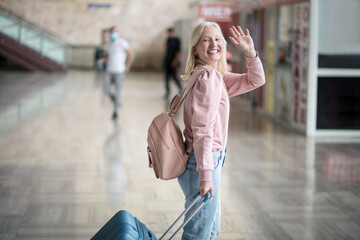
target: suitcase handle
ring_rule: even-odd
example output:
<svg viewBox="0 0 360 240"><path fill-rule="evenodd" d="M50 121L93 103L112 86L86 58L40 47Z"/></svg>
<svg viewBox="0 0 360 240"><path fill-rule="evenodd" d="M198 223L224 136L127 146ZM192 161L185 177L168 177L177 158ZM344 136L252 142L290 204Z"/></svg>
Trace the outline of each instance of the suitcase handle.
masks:
<svg viewBox="0 0 360 240"><path fill-rule="evenodd" d="M185 219L183 224L179 227L178 228L169 239L169 240L173 239L180 230L187 224L200 209L209 199L211 195L209 190L206 194L205 198L202 201L190 215L187 219ZM201 197L200 192L198 195L189 205L180 215L174 222L166 231L160 238L159 240L162 240L174 226L192 207Z"/></svg>
<svg viewBox="0 0 360 240"><path fill-rule="evenodd" d="M209 200L211 195L210 191L209 190L206 194L205 198L203 199L203 203L205 203Z"/></svg>

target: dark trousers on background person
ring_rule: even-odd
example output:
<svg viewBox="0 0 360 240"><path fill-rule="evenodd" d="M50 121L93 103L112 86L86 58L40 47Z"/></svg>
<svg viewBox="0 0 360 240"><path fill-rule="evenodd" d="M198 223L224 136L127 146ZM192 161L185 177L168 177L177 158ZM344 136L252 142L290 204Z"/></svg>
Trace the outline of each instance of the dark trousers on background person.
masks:
<svg viewBox="0 0 360 240"><path fill-rule="evenodd" d="M177 72L177 68L167 67L165 69L165 87L166 91L165 98L168 99L170 95L170 78L173 78L179 90L180 95L183 89L183 88L178 77Z"/></svg>

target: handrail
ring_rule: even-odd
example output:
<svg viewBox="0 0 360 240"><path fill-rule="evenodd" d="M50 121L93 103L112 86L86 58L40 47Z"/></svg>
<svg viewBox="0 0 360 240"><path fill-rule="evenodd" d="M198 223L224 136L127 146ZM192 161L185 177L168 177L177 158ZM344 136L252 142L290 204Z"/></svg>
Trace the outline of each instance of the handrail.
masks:
<svg viewBox="0 0 360 240"><path fill-rule="evenodd" d="M66 40L65 40L58 34L47 29L45 28L47 27L40 25L42 24L32 22L31 20L27 19L20 14L9 8L4 6L1 2L0 4L0 9L17 18L18 18L19 21L24 22L25 22L29 25L37 30L45 33L51 37L67 45L69 45Z"/></svg>
<svg viewBox="0 0 360 240"><path fill-rule="evenodd" d="M1 32L11 38L23 45L37 52L43 56L66 67L68 61L67 50L69 49L69 45L62 39L47 32L35 25L30 23L23 18L17 15L13 15L13 12L5 9L0 4L0 32Z"/></svg>

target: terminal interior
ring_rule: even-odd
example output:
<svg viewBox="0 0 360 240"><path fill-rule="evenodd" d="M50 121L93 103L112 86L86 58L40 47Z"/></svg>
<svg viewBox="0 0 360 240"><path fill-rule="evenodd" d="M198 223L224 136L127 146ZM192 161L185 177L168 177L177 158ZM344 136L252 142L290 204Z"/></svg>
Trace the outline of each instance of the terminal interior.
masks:
<svg viewBox="0 0 360 240"><path fill-rule="evenodd" d="M111 120L112 104L102 91L103 72L71 70L66 73L1 72L0 92L0 239L90 239L118 210L126 209L144 223L159 237L183 210L184 196L176 180L159 180L148 166L146 147L147 128L155 115L167 109L168 103L163 99L164 89L161 73L147 72L132 72L124 79L122 102L118 121ZM231 105L228 150L223 170L221 199L222 203L222 230L218 239L245 239L268 240L291 239L359 239L360 233L360 170L360 143L357 139L341 138L310 138L278 124L253 110L248 102L238 98L232 98ZM177 117L180 123L182 117L180 113Z"/></svg>
<svg viewBox="0 0 360 240"><path fill-rule="evenodd" d="M195 24L205 20L217 20L225 35L230 23L249 28L266 73L266 84L257 90L231 99L227 153L222 172L222 219L219 240L360 240L360 33L358 29L360 0L269 0L246 1L241 0L217 1L111 0L90 2L82 0L62 1L38 0L34 1L12 0L0 0L0 240L89 240L118 210L127 210L152 230L159 238L184 209L185 198L176 179L165 181L156 178L153 169L148 167L147 144L147 130L153 118L160 113L168 110L170 99L165 100L164 74L162 67L167 28L173 26L182 41L182 68L186 61L188 36ZM136 55L131 71L126 74L121 91L122 104L116 120L112 119L113 103L103 90L105 71L96 67L95 53L110 41L108 30L112 26L116 26L121 37L128 40ZM244 53L228 47L229 64L234 72L245 73ZM181 109L176 116L178 124L184 129ZM171 97L177 93L175 84L171 82ZM175 239L182 239L179 233Z"/></svg>

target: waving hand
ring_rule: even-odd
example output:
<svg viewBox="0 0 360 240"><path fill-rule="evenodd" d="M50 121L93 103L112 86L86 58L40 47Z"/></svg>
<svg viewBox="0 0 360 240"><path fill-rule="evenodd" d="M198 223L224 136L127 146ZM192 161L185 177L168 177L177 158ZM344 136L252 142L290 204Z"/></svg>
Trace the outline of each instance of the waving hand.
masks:
<svg viewBox="0 0 360 240"><path fill-rule="evenodd" d="M255 57L256 55L252 38L251 38L249 30L246 27L246 34L245 34L240 26L234 27L236 26L231 26L229 30L230 30L230 39L233 44L239 49L244 51L246 56L249 57Z"/></svg>

